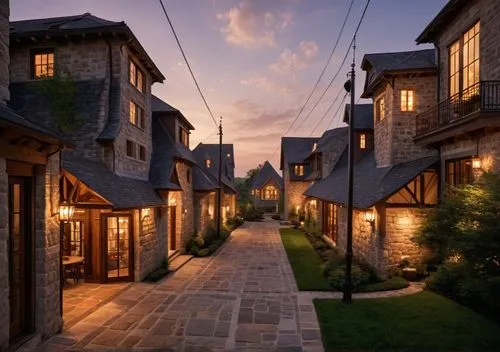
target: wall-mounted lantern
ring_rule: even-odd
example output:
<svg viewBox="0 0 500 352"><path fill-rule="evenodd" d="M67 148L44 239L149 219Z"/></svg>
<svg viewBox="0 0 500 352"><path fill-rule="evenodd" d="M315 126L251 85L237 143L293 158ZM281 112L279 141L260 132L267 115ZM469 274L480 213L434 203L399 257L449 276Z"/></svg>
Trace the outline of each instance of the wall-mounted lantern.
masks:
<svg viewBox="0 0 500 352"><path fill-rule="evenodd" d="M376 213L373 209L369 209L364 212L364 218L370 225L373 233L375 230L375 225Z"/></svg>
<svg viewBox="0 0 500 352"><path fill-rule="evenodd" d="M61 203L59 207L59 218L61 222L66 222L72 220L74 215L75 207L65 202L66 203Z"/></svg>
<svg viewBox="0 0 500 352"><path fill-rule="evenodd" d="M474 171L480 171L482 166L482 162L480 157L477 155L472 158L472 167Z"/></svg>

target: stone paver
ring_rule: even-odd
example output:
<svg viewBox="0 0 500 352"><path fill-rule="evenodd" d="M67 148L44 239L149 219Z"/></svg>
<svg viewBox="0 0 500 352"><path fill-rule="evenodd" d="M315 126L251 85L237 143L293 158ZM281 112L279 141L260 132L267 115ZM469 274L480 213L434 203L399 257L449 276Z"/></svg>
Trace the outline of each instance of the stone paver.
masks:
<svg viewBox="0 0 500 352"><path fill-rule="evenodd" d="M226 244L215 256L208 258L194 258L177 271L157 284L136 283L101 307L40 347L39 351L118 350L122 351L151 349L168 351L323 351L319 327L312 299L317 298L340 298L340 292L298 292L295 280L278 232L279 226L274 220L260 223L247 223L233 233ZM388 295L401 295L415 292L421 288L413 286ZM355 295L364 298L380 297L378 293Z"/></svg>

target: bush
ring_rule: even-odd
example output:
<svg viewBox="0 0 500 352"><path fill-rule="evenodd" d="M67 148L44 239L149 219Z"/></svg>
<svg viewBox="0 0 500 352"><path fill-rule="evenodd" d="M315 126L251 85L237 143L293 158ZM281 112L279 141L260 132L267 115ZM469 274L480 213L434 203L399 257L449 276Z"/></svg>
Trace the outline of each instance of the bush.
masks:
<svg viewBox="0 0 500 352"><path fill-rule="evenodd" d="M329 271L326 277L328 282L334 289L338 290L342 290L344 286L345 280L345 265L343 264L340 266L335 267ZM360 287L369 283L370 283L370 274L366 272L357 264L353 264L351 273L353 290L354 292L358 291Z"/></svg>
<svg viewBox="0 0 500 352"><path fill-rule="evenodd" d="M214 223L210 222L207 227L206 231L202 236L194 235L188 242L187 248L187 252L193 256L202 257L208 256L215 252L223 243L229 235L229 233L225 227L222 228L220 235L217 232Z"/></svg>
<svg viewBox="0 0 500 352"><path fill-rule="evenodd" d="M282 220L282 218L280 214L273 214L272 217L272 219L277 220Z"/></svg>
<svg viewBox="0 0 500 352"><path fill-rule="evenodd" d="M253 222L260 221L264 220L263 213L258 210L257 209L254 204L250 202L240 206L239 213L244 220L246 221Z"/></svg>

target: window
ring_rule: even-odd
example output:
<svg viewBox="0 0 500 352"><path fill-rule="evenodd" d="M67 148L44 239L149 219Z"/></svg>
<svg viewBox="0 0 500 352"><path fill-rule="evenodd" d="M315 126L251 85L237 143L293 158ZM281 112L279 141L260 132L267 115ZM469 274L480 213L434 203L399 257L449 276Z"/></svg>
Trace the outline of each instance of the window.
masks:
<svg viewBox="0 0 500 352"><path fill-rule="evenodd" d="M141 161L145 161L146 159L146 149L143 145L139 146L139 158Z"/></svg>
<svg viewBox="0 0 500 352"><path fill-rule="evenodd" d="M187 171L186 178L187 176L187 182L190 183L191 183L191 172L189 168Z"/></svg>
<svg viewBox="0 0 500 352"><path fill-rule="evenodd" d="M145 127L145 121L144 110L136 104L131 100L130 102L129 113L129 121L134 125L142 129L146 128Z"/></svg>
<svg viewBox="0 0 500 352"><path fill-rule="evenodd" d="M251 192L252 195L255 195L255 189L252 189Z"/></svg>
<svg viewBox="0 0 500 352"><path fill-rule="evenodd" d="M382 97L376 101L376 121L382 121L385 117L385 104L384 97Z"/></svg>
<svg viewBox="0 0 500 352"><path fill-rule="evenodd" d="M263 195L265 200L277 200L278 198L277 189L272 185L267 185L264 190L264 195Z"/></svg>
<svg viewBox="0 0 500 352"><path fill-rule="evenodd" d="M135 158L135 143L129 140L127 140L126 145L126 150L127 156L134 158Z"/></svg>
<svg viewBox="0 0 500 352"><path fill-rule="evenodd" d="M54 49L46 49L42 50L33 52L32 59L32 79L38 79L49 78L54 76Z"/></svg>
<svg viewBox="0 0 500 352"><path fill-rule="evenodd" d="M72 256L84 256L83 247L83 222L79 221L71 221L69 224L69 237L65 230L65 243L64 254Z"/></svg>
<svg viewBox="0 0 500 352"><path fill-rule="evenodd" d="M359 138L360 136L359 145L360 149L362 149L362 150L366 149L366 133L360 133Z"/></svg>
<svg viewBox="0 0 500 352"><path fill-rule="evenodd" d="M258 197L260 194L260 190L258 189L256 189L255 193Z"/></svg>
<svg viewBox="0 0 500 352"><path fill-rule="evenodd" d="M451 160L447 160L445 164L446 183L453 186L457 186L465 184L471 184L474 180L472 161L472 157L467 157L467 158Z"/></svg>
<svg viewBox="0 0 500 352"><path fill-rule="evenodd" d="M183 127L179 127L179 140L184 146L189 147L189 135L188 131L186 131Z"/></svg>
<svg viewBox="0 0 500 352"><path fill-rule="evenodd" d="M211 160L210 159L206 159L205 164L206 162L206 167L209 168L211 167Z"/></svg>
<svg viewBox="0 0 500 352"><path fill-rule="evenodd" d="M450 97L473 86L479 82L480 74L480 22L477 23L464 33L461 39L453 43L449 48L449 91Z"/></svg>
<svg viewBox="0 0 500 352"><path fill-rule="evenodd" d="M138 67L132 60L130 60L129 75L129 80L131 84L132 85L137 88L140 92L144 92L144 77L143 73Z"/></svg>
<svg viewBox="0 0 500 352"><path fill-rule="evenodd" d="M294 172L296 176L303 176L304 174L304 166L302 165L295 165L294 168Z"/></svg>
<svg viewBox="0 0 500 352"><path fill-rule="evenodd" d="M331 203L327 203L329 204L326 204L324 209L325 215L324 217L325 221L324 227L325 235L329 237L332 241L336 243L337 239L337 234L338 230L337 223L337 206Z"/></svg>
<svg viewBox="0 0 500 352"><path fill-rule="evenodd" d="M401 90L401 111L404 112L413 112L414 110L414 94L415 96L414 90Z"/></svg>

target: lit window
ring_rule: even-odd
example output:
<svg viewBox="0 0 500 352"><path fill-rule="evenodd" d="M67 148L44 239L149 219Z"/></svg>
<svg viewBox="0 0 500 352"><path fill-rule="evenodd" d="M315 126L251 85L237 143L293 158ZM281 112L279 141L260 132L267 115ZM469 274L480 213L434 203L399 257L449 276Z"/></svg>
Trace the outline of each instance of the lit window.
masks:
<svg viewBox="0 0 500 352"><path fill-rule="evenodd" d="M206 161L206 167L209 168L211 167L211 161L212 160L208 159Z"/></svg>
<svg viewBox="0 0 500 352"><path fill-rule="evenodd" d="M33 53L32 62L32 79L40 79L52 77L54 76L54 49L45 49L47 50L37 51Z"/></svg>
<svg viewBox="0 0 500 352"><path fill-rule="evenodd" d="M252 195L255 195L255 189L252 189L251 192Z"/></svg>
<svg viewBox="0 0 500 352"><path fill-rule="evenodd" d="M267 200L277 200L277 191L275 187L271 185L269 185L265 187L264 192L264 199Z"/></svg>
<svg viewBox="0 0 500 352"><path fill-rule="evenodd" d="M135 143L129 140L127 140L126 143L126 150L127 156L135 158Z"/></svg>
<svg viewBox="0 0 500 352"><path fill-rule="evenodd" d="M385 117L385 104L384 97L382 97L376 101L376 121L380 121L384 119Z"/></svg>
<svg viewBox="0 0 500 352"><path fill-rule="evenodd" d="M141 92L143 92L144 88L144 81L143 77L144 77L142 72L133 61L130 61L129 76L129 82Z"/></svg>
<svg viewBox="0 0 500 352"><path fill-rule="evenodd" d="M83 247L83 222L79 221L72 221L68 224L70 224L70 232L69 236L65 232L64 243L64 254L74 256L84 256Z"/></svg>
<svg viewBox="0 0 500 352"><path fill-rule="evenodd" d="M303 176L304 172L304 166L302 165L295 165L294 168L294 172L296 176Z"/></svg>
<svg viewBox="0 0 500 352"><path fill-rule="evenodd" d="M129 114L129 121L134 125L142 129L146 128L145 127L145 121L144 110L132 101L130 101Z"/></svg>
<svg viewBox="0 0 500 352"><path fill-rule="evenodd" d="M360 144L360 149L366 149L366 133L361 133L360 136L360 141L359 146Z"/></svg>
<svg viewBox="0 0 500 352"><path fill-rule="evenodd" d="M231 158L231 154L229 153L227 153L227 158Z"/></svg>
<svg viewBox="0 0 500 352"><path fill-rule="evenodd" d="M414 111L414 95L415 95L413 90L401 90L401 111L406 112L410 112Z"/></svg>
<svg viewBox="0 0 500 352"><path fill-rule="evenodd" d="M450 74L449 81L449 90L450 96L452 96L459 93L460 89L460 41L453 43L449 48L449 76Z"/></svg>

